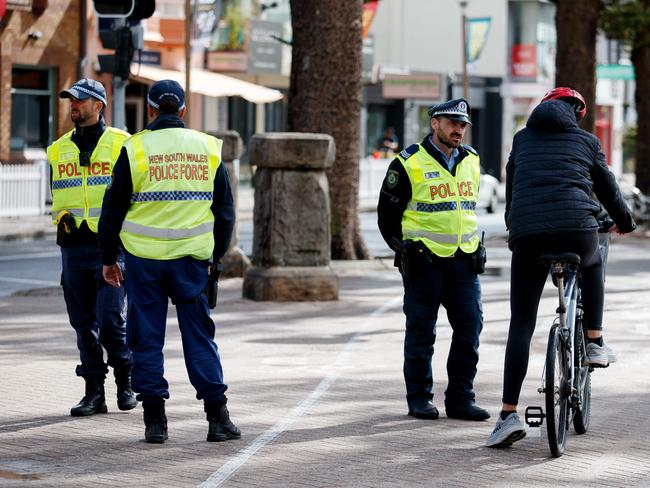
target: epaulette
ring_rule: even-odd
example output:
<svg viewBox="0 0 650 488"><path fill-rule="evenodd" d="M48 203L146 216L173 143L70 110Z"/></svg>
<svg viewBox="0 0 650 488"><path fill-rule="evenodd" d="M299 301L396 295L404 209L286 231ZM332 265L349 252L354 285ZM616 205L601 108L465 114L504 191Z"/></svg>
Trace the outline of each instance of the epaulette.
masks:
<svg viewBox="0 0 650 488"><path fill-rule="evenodd" d="M399 154L399 155L402 159L406 160L414 154L419 150L419 145L417 144L413 144L408 147L402 150Z"/></svg>
<svg viewBox="0 0 650 488"><path fill-rule="evenodd" d="M461 144L464 149L465 149L473 154L478 156L478 152L471 146L466 144Z"/></svg>

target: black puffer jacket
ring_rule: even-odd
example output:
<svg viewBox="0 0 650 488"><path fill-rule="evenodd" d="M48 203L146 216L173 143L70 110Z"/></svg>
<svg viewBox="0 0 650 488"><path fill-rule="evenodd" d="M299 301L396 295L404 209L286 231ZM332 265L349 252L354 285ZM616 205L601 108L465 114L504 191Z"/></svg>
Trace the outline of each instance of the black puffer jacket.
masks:
<svg viewBox="0 0 650 488"><path fill-rule="evenodd" d="M613 175L608 169L597 138L588 132L578 128L573 110L567 103L557 100L552 100L536 106L528 120L527 126L515 135L511 152L506 169L506 225L509 231L509 243L524 235L563 232L588 232L597 228L596 216L600 210L600 205L591 197L594 193L622 232L629 232L635 229L634 220L626 205Z"/></svg>

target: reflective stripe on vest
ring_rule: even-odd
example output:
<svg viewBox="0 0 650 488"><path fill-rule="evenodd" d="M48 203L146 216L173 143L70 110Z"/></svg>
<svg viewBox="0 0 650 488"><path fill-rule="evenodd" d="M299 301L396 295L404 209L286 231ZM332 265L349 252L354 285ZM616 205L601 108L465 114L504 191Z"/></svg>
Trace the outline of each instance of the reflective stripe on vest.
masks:
<svg viewBox="0 0 650 488"><path fill-rule="evenodd" d="M155 192L146 192L132 193L131 202L163 201L197 200L213 200L213 192L181 191L157 191Z"/></svg>
<svg viewBox="0 0 650 488"><path fill-rule="evenodd" d="M456 202L447 202L436 204L432 204L417 202L410 201L407 206L407 209L410 210L420 212L435 212L444 211L455 210L459 207ZM476 202L461 201L460 206L461 210L475 210L476 206Z"/></svg>
<svg viewBox="0 0 650 488"><path fill-rule="evenodd" d="M439 242L451 244L457 244L457 235L441 234L435 234L430 232L422 231L414 231L408 230L403 233L404 237L413 240L417 240L417 238L425 238L429 240ZM474 239L478 237L476 233L466 234L461 235L461 243L467 243Z"/></svg>
<svg viewBox="0 0 650 488"><path fill-rule="evenodd" d="M402 217L402 237L409 240L420 241L435 254L442 257L452 256L459 247L463 252L470 253L476 250L479 240L477 233L475 211L478 195L480 172L480 162L478 156L470 152L456 165L456 174L452 175L446 166L442 165L421 146L419 150L405 158L400 154L398 158L406 170L412 189L412 196Z"/></svg>
<svg viewBox="0 0 650 488"><path fill-rule="evenodd" d="M83 218L83 217L85 213L85 209L83 208L67 208L66 210L75 217L79 218ZM52 218L54 222L60 211L52 211Z"/></svg>
<svg viewBox="0 0 650 488"><path fill-rule="evenodd" d="M79 161L79 149L72 141L73 130L67 133L52 144L47 150L48 158L52 171L52 222L56 225L56 217L61 210L68 210L73 216L78 227L85 220L88 226L93 232L97 232L98 223L104 194L106 187L111 181L111 173L123 143L129 135L125 132L114 128L108 127L101 136L90 158L89 166L80 166Z"/></svg>
<svg viewBox="0 0 650 488"><path fill-rule="evenodd" d="M211 258L214 247L214 216L211 210L215 175L220 163L222 141L194 130L182 128L171 128L152 131L146 130L131 137L125 144L130 165L133 188L130 206L120 232L122 242L127 251L137 256L151 259L166 260L190 256L203 260Z"/></svg>
<svg viewBox="0 0 650 488"><path fill-rule="evenodd" d="M212 232L213 228L213 222L207 222L191 229L164 229L146 226L134 223L125 221L122 226L122 230L150 237L169 240L187 238L198 236L207 232Z"/></svg>

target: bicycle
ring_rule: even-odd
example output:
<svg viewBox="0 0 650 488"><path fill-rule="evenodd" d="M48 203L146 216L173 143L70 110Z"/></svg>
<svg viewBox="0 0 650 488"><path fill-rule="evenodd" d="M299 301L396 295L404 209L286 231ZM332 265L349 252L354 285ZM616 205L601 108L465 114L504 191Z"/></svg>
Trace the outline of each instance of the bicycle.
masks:
<svg viewBox="0 0 650 488"><path fill-rule="evenodd" d="M556 311L558 316L554 321L549 333L542 384L538 391L544 394L546 415L540 406L526 407L525 420L530 427L540 427L545 418L547 425L547 437L551 453L555 457L560 457L565 451L567 432L572 421L577 434L585 434L589 427L591 400L591 376L594 366L587 363L586 350L587 332L582 305L580 274L580 256L572 253L542 255L538 262L544 266L548 266L553 282L558 288L559 305ZM599 245L603 258L603 273L604 275L609 243L608 229L614 224L610 219L605 219L599 223L600 240Z"/></svg>

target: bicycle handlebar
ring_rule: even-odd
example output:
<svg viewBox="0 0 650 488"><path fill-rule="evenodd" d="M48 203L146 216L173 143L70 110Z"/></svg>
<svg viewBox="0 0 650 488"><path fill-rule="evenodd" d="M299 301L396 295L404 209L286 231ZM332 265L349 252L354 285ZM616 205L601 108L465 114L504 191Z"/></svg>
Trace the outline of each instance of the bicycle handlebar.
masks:
<svg viewBox="0 0 650 488"><path fill-rule="evenodd" d="M607 215L600 217L596 218L598 225L598 232L601 233L605 233L609 232L609 229L616 223Z"/></svg>

